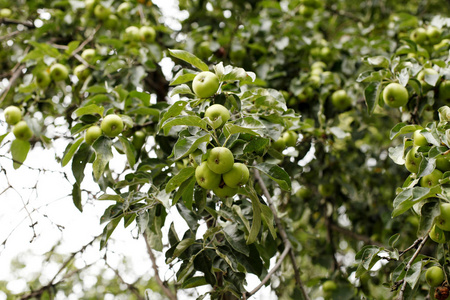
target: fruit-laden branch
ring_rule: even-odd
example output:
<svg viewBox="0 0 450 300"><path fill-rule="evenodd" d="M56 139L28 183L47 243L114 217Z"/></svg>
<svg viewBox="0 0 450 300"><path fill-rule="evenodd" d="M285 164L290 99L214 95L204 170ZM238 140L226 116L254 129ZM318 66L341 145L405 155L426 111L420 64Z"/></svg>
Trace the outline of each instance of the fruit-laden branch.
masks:
<svg viewBox="0 0 450 300"><path fill-rule="evenodd" d="M308 300L310 299L307 293L304 285L300 277L300 273L299 268L297 264L295 254L291 243L288 238L287 234L279 218L274 204L270 194L258 170L255 167L254 171L254 175L256 180L260 186L272 212L274 217L274 220L277 226L280 235L285 246L285 248L289 248L289 255L291 260L295 275L296 284L298 285L302 292L304 299Z"/></svg>
<svg viewBox="0 0 450 300"><path fill-rule="evenodd" d="M423 237L418 239L414 244L417 244L417 241L421 241L417 249L411 258L408 262L404 269L405 270L405 274L407 274L413 262L417 257L428 239L431 228L430 228L426 234ZM405 280L404 280L400 291L397 300L403 300L404 298L404 293L406 289L407 285L407 281Z"/></svg>
<svg viewBox="0 0 450 300"><path fill-rule="evenodd" d="M158 266L156 262L156 258L150 245L147 236L145 232L143 234L145 242L147 247L147 251L152 262L152 266L155 274L155 278L157 283L161 288L167 297L172 300L177 300L177 296L167 287L161 279L159 275L159 271Z"/></svg>

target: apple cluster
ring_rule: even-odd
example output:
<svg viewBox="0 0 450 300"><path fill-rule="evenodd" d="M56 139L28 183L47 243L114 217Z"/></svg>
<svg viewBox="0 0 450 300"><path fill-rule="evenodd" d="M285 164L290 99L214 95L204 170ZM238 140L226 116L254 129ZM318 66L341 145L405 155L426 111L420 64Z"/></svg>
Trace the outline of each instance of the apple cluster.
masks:
<svg viewBox="0 0 450 300"><path fill-rule="evenodd" d="M288 147L295 147L296 143L297 143L298 135L297 133L291 130L287 130L282 134L280 138L272 143L272 147L276 150L280 152L281 152Z"/></svg>
<svg viewBox="0 0 450 300"><path fill-rule="evenodd" d="M146 25L139 28L136 26L130 26L125 29L123 37L125 41L134 42L140 41L148 43L154 42L156 37L156 32L154 28Z"/></svg>
<svg viewBox="0 0 450 300"><path fill-rule="evenodd" d="M26 121L22 120L22 114L21 109L15 106L8 106L4 111L4 116L7 124L8 124L12 126L12 131L15 137L20 140L28 141L33 135L33 134Z"/></svg>
<svg viewBox="0 0 450 300"><path fill-rule="evenodd" d="M100 125L94 125L88 128L85 133L85 138L84 136L85 141L88 145L92 145L103 133L107 136L111 138L118 136L123 130L124 126L123 121L121 117L115 114L111 114L104 117Z"/></svg>
<svg viewBox="0 0 450 300"><path fill-rule="evenodd" d="M245 164L234 161L233 153L226 147L216 147L210 150L207 160L202 162L195 170L195 175L198 185L207 190L212 190L215 195L223 199L234 196L238 192L238 188L246 184L249 178L249 170Z"/></svg>
<svg viewBox="0 0 450 300"><path fill-rule="evenodd" d="M410 37L410 39L419 45L423 46L432 45L437 45L445 41L441 41L441 30L436 27L432 26L428 26L427 28L423 28L421 27L417 28L411 32ZM448 39L446 42L448 43Z"/></svg>
<svg viewBox="0 0 450 300"><path fill-rule="evenodd" d="M321 7L322 3L320 0L302 0L300 1L301 5L299 7L299 13L304 17L309 18L313 15L315 11Z"/></svg>

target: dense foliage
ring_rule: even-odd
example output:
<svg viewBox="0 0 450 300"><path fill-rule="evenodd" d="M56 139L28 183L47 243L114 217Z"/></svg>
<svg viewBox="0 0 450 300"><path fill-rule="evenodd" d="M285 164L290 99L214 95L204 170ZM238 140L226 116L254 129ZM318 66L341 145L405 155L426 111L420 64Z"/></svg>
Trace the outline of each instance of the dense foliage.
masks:
<svg viewBox="0 0 450 300"><path fill-rule="evenodd" d="M7 132L0 132L0 147L9 153L0 160L17 168L26 167L26 156L36 147L51 148L53 142L63 140L66 147L63 157L56 157L62 166L71 165L72 202L81 212L88 201L111 201L99 222L104 225L99 248L106 248L118 225L137 229L153 258L153 251L163 251L166 263L175 274L170 282L162 282L154 267L155 277L110 292L142 299L146 288L176 300L178 291L205 286L209 289L197 299L247 299L259 291L246 288L246 277L251 273L272 287L279 299L426 299L446 299L450 232L449 190L450 154L450 72L449 61L450 33L449 4L438 1L339 1L179 0L179 9L185 17L173 27L153 1L0 1L0 105ZM22 299L51 297L61 291L68 296L79 279L74 276L46 285L30 282L31 290L21 295ZM187 223L186 231L179 235L176 222L168 223L167 214L175 209ZM124 172L114 172L108 163L117 159L127 160ZM102 193L87 193L83 187L87 180L96 181ZM62 270L77 273L62 259ZM86 297L103 297L97 292L85 291ZM173 61L170 75L161 67ZM92 176L85 175L86 166L92 165ZM106 279L97 285L112 286ZM1 283L0 290L10 294Z"/></svg>

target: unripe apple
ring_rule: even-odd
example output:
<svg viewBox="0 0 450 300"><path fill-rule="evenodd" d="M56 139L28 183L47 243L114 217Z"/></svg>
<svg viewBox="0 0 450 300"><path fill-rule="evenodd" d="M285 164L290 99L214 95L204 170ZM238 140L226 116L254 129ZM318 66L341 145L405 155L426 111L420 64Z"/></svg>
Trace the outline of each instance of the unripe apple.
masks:
<svg viewBox="0 0 450 300"><path fill-rule="evenodd" d="M139 29L140 39L143 41L148 43L153 42L154 42L156 36L156 32L154 28L150 26L143 26Z"/></svg>
<svg viewBox="0 0 450 300"><path fill-rule="evenodd" d="M241 163L234 163L230 171L227 172L222 175L224 181L226 185L232 188L237 188L247 183L247 182L249 178L249 171L246 165Z"/></svg>
<svg viewBox="0 0 450 300"><path fill-rule="evenodd" d="M431 44L433 45L439 43L441 39L441 31L437 28L433 26L429 26L426 31L427 37L430 43Z"/></svg>
<svg viewBox="0 0 450 300"><path fill-rule="evenodd" d="M439 51L441 50L448 49L448 48L450 44L450 39L443 39L442 41L434 45L433 48L435 51Z"/></svg>
<svg viewBox="0 0 450 300"><path fill-rule="evenodd" d="M419 129L415 131L414 130L413 137L413 145L416 146L427 146L428 144L428 142L426 138L420 132L421 130Z"/></svg>
<svg viewBox="0 0 450 300"><path fill-rule="evenodd" d="M206 189L216 189L219 185L221 181L221 175L217 174L210 170L206 161L204 161L195 170L195 175L198 185Z"/></svg>
<svg viewBox="0 0 450 300"><path fill-rule="evenodd" d="M142 147L145 143L146 135L144 131L140 130L133 132L132 144L134 145L135 149L141 149Z"/></svg>
<svg viewBox="0 0 450 300"><path fill-rule="evenodd" d="M104 6L101 4L97 4L94 9L94 14L99 20L103 20L102 21L107 19L111 13L110 8L108 8Z"/></svg>
<svg viewBox="0 0 450 300"><path fill-rule="evenodd" d="M330 60L332 55L331 50L329 47L323 47L320 51L320 56L322 60L328 61Z"/></svg>
<svg viewBox="0 0 450 300"><path fill-rule="evenodd" d="M439 184L439 180L443 178L443 174L440 170L436 169L431 173L427 175L422 177L420 180L420 185L423 187L431 187L435 186Z"/></svg>
<svg viewBox="0 0 450 300"><path fill-rule="evenodd" d="M450 99L450 80L446 80L442 82L441 83L439 86L439 97L440 99L445 101Z"/></svg>
<svg viewBox="0 0 450 300"><path fill-rule="evenodd" d="M124 34L124 39L130 41L138 41L140 38L140 31L138 27L134 26L130 26L126 28Z"/></svg>
<svg viewBox="0 0 450 300"><path fill-rule="evenodd" d="M104 21L104 24L106 28L111 29L115 29L119 23L119 20L117 16L113 14L109 15L108 19Z"/></svg>
<svg viewBox="0 0 450 300"><path fill-rule="evenodd" d="M18 107L14 106L8 106L4 111L4 116L7 124L8 123L10 125L14 125L18 123L22 118L22 113L20 109Z"/></svg>
<svg viewBox="0 0 450 300"><path fill-rule="evenodd" d="M231 61L236 62L240 62L246 57L247 53L245 49L246 48L240 47L234 47L231 51L229 56L230 56Z"/></svg>
<svg viewBox="0 0 450 300"><path fill-rule="evenodd" d="M418 44L423 45L427 40L427 31L423 28L417 28L411 33L410 38L411 40Z"/></svg>
<svg viewBox="0 0 450 300"><path fill-rule="evenodd" d="M429 237L434 241L437 243L445 243L446 240L445 235L442 229L435 225L434 224L429 234Z"/></svg>
<svg viewBox="0 0 450 300"><path fill-rule="evenodd" d="M205 112L205 117L209 118L210 119L212 123L212 127L215 129L219 128L225 124L230 118L230 113L228 109L222 105L218 104L214 104L207 108Z"/></svg>
<svg viewBox="0 0 450 300"><path fill-rule="evenodd" d="M66 66L59 63L55 63L57 64L52 65L50 69L50 75L52 79L56 82L58 81L62 81L68 78L69 71L68 70Z"/></svg>
<svg viewBox="0 0 450 300"><path fill-rule="evenodd" d="M207 164L210 170L217 174L222 174L226 173L232 169L234 164L234 157L232 153L228 148L224 147L214 147L210 152L207 160Z"/></svg>
<svg viewBox="0 0 450 300"><path fill-rule="evenodd" d="M299 10L299 14L307 18L311 17L312 16L314 12L314 8L313 8L309 6L304 5L300 5Z"/></svg>
<svg viewBox="0 0 450 300"><path fill-rule="evenodd" d="M36 83L39 88L44 89L51 83L51 78L49 72L46 70L41 70L35 74L35 79Z"/></svg>
<svg viewBox="0 0 450 300"><path fill-rule="evenodd" d="M440 215L435 218L435 222L436 226L445 231L450 231L450 203L442 203L439 205L440 211Z"/></svg>
<svg viewBox="0 0 450 300"><path fill-rule="evenodd" d="M194 93L200 98L207 98L212 96L216 93L218 89L220 84L217 75L213 73L208 71L204 71L196 75L193 81L192 86Z"/></svg>
<svg viewBox="0 0 450 300"><path fill-rule="evenodd" d="M88 145L92 145L102 134L102 130L99 126L95 125L88 128L85 133L85 141Z"/></svg>
<svg viewBox="0 0 450 300"><path fill-rule="evenodd" d="M273 142L272 143L272 147L276 150L280 152L282 152L285 148L286 150L286 143L284 139L282 138L284 137L280 137L279 139Z"/></svg>
<svg viewBox="0 0 450 300"><path fill-rule="evenodd" d="M427 270L425 274L426 282L432 287L436 287L441 285L445 278L445 276L444 272L441 267L435 266L433 266L428 269Z"/></svg>
<svg viewBox="0 0 450 300"><path fill-rule="evenodd" d="M285 142L286 147L295 147L297 142L298 136L299 135L295 132L291 130L287 130L289 131L284 132L282 136L282 137Z"/></svg>
<svg viewBox="0 0 450 300"><path fill-rule="evenodd" d="M390 83L384 88L383 93L383 97L384 101L387 105L391 107L396 108L406 105L409 99L409 95L407 89L402 85L398 83Z"/></svg>
<svg viewBox="0 0 450 300"><path fill-rule="evenodd" d="M238 189L227 186L226 184L222 185L219 184L219 186L213 189L214 194L220 198L224 199L227 198L232 197L237 194Z"/></svg>
<svg viewBox="0 0 450 300"><path fill-rule="evenodd" d="M417 173L419 169L420 164L422 160L422 156L418 155L417 151L419 147L417 146L416 146L409 150L405 158L405 166L408 171L412 173Z"/></svg>
<svg viewBox="0 0 450 300"><path fill-rule="evenodd" d="M351 101L347 94L348 93L344 90L336 90L331 96L331 101L334 106L338 109L340 110L344 110L348 108L351 104Z"/></svg>
<svg viewBox="0 0 450 300"><path fill-rule="evenodd" d="M94 60L96 54L96 50L94 49L86 49L82 52L81 56L85 61L91 64L95 61Z"/></svg>
<svg viewBox="0 0 450 300"><path fill-rule="evenodd" d="M210 48L210 44L209 41L202 41L197 47L197 54L200 58L205 59L206 59L212 55L213 53Z"/></svg>
<svg viewBox="0 0 450 300"><path fill-rule="evenodd" d="M337 286L335 282L331 280L328 280L323 283L322 288L326 297L330 297L337 288Z"/></svg>
<svg viewBox="0 0 450 300"><path fill-rule="evenodd" d="M12 130L13 133L17 139L26 141L30 139L33 135L32 131L31 130L28 126L26 122L22 120L15 124Z"/></svg>
<svg viewBox="0 0 450 300"><path fill-rule="evenodd" d="M318 189L319 193L324 197L328 197L332 196L335 191L335 186L331 183L326 183L322 184L319 184Z"/></svg>
<svg viewBox="0 0 450 300"><path fill-rule="evenodd" d="M436 168L443 172L450 171L450 154L446 154L446 155L441 154L436 157Z"/></svg>
<svg viewBox="0 0 450 300"><path fill-rule="evenodd" d="M326 68L327 66L324 62L320 61L318 61L314 62L311 66L311 69L322 69L322 70Z"/></svg>
<svg viewBox="0 0 450 300"><path fill-rule="evenodd" d="M73 71L75 76L81 81L87 80L86 79L90 74L90 69L86 67L87 66L81 64L76 67L75 67Z"/></svg>
<svg viewBox="0 0 450 300"><path fill-rule="evenodd" d="M130 3L126 2L124 2L120 4L117 9L117 14L122 17L126 15L129 11L131 8L131 7Z"/></svg>
<svg viewBox="0 0 450 300"><path fill-rule="evenodd" d="M432 68L425 68L418 73L417 78L421 84L422 86L423 91L427 91L433 88L434 87L430 85L426 82L425 81L425 76L428 75L438 75L438 72Z"/></svg>
<svg viewBox="0 0 450 300"><path fill-rule="evenodd" d="M114 137L118 135L123 131L124 125L122 118L119 116L114 114L110 114L105 117L101 123L101 128L104 133L109 137Z"/></svg>
<svg viewBox="0 0 450 300"><path fill-rule="evenodd" d="M85 5L86 9L90 11L91 10L93 9L95 4L96 4L97 1L95 0L85 0Z"/></svg>
<svg viewBox="0 0 450 300"><path fill-rule="evenodd" d="M8 8L2 8L0 11L0 17L3 18L8 18L12 15L12 11Z"/></svg>

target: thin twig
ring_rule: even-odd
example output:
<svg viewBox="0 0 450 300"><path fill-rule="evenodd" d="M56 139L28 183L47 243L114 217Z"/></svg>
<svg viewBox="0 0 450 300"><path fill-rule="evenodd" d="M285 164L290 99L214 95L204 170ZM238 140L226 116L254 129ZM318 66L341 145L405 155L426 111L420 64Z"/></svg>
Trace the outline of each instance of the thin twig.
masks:
<svg viewBox="0 0 450 300"><path fill-rule="evenodd" d="M156 258L154 254L150 244L148 240L147 234L144 232L143 234L145 242L147 247L147 251L152 262L152 266L155 274L155 278L157 283L161 288L167 297L172 300L177 300L177 296L167 287L161 279L159 275L159 271L158 266L156 262Z"/></svg>
<svg viewBox="0 0 450 300"><path fill-rule="evenodd" d="M374 245L381 247L385 247L386 246L382 243L375 241L364 235L359 234L348 229L344 228L341 227L331 222L330 227L333 231L335 231L341 233L345 236L359 241L363 241L365 244L369 244Z"/></svg>
<svg viewBox="0 0 450 300"><path fill-rule="evenodd" d="M279 218L274 204L270 194L264 182L263 181L258 169L254 168L254 175L256 180L259 184L273 214L275 223L276 223L279 233L285 246L285 248L289 248L289 254L292 264L294 271L296 283L298 285L302 292L304 299L308 300L310 299L307 293L304 285L300 277L300 273L299 268L297 264L295 254L292 245L282 224Z"/></svg>
<svg viewBox="0 0 450 300"><path fill-rule="evenodd" d="M121 281L126 285L127 285L128 289L133 292L133 293L137 298L139 300L144 300L145 298L141 296L141 295L138 288L134 285L126 282L119 273L117 269L114 268L105 260L107 266L112 270L113 270L116 275L119 279Z"/></svg>
<svg viewBox="0 0 450 300"><path fill-rule="evenodd" d="M0 18L0 24L4 24L9 25L13 24L18 25L22 25L28 28L35 28L35 26L32 21L22 21L13 19L5 18Z"/></svg>
<svg viewBox="0 0 450 300"><path fill-rule="evenodd" d="M73 56L79 52L93 39L95 35L101 27L101 24L98 24L97 26L91 34L73 51L71 56Z"/></svg>
<svg viewBox="0 0 450 300"><path fill-rule="evenodd" d="M9 91L19 77L21 72L25 67L25 65L19 65L21 66L17 68L12 75L9 81L8 85L4 90L0 91L0 103L2 103Z"/></svg>

